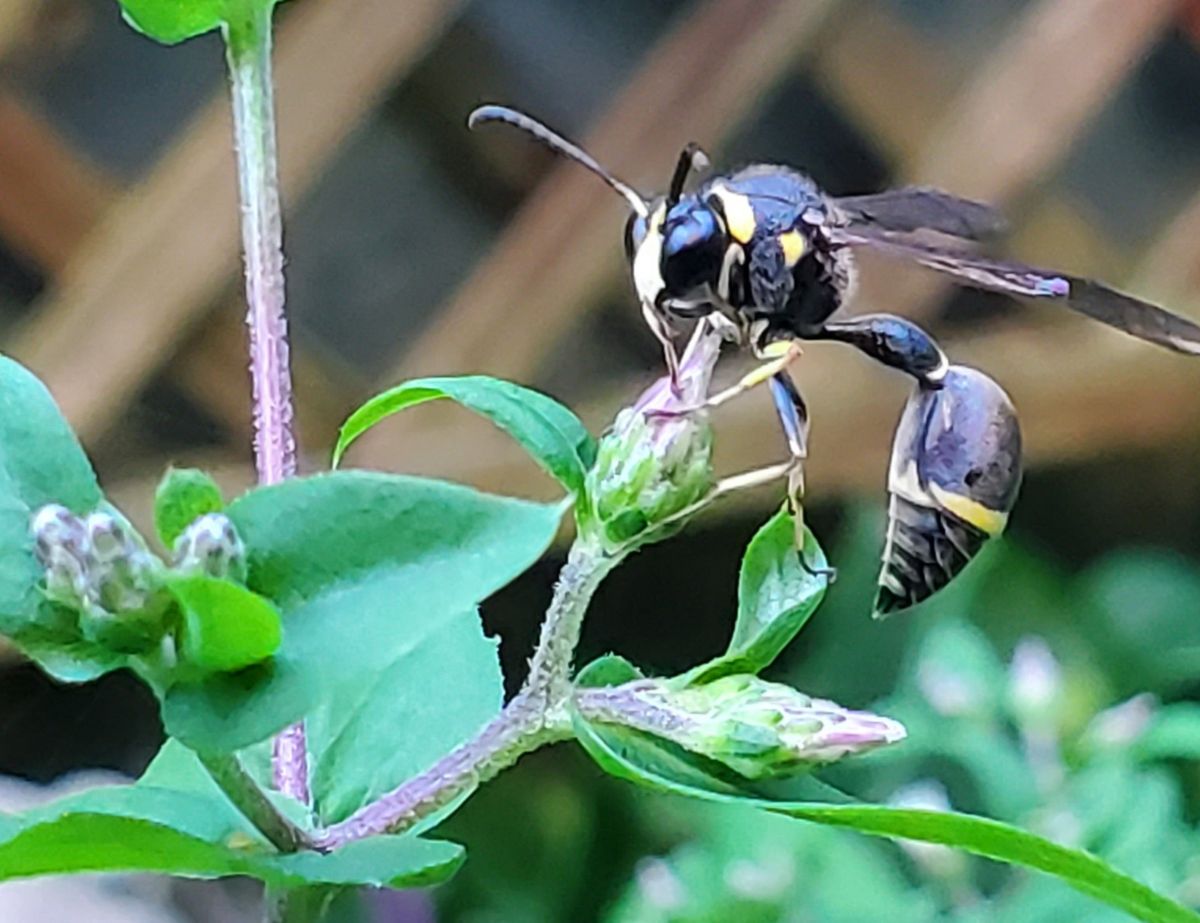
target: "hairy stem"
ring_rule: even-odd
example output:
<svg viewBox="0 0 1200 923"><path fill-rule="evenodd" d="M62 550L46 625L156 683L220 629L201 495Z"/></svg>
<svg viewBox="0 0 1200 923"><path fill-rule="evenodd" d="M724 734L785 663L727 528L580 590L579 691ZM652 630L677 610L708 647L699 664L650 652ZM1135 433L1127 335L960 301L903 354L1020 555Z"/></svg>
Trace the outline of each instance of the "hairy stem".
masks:
<svg viewBox="0 0 1200 923"><path fill-rule="evenodd" d="M244 768L235 754L198 754L200 760L212 777L242 814L281 852L290 853L311 845L304 832L279 812Z"/></svg>
<svg viewBox="0 0 1200 923"><path fill-rule="evenodd" d="M577 540L571 548L556 585L553 598L541 628L540 636L530 666L530 670L522 692L541 701L549 709L565 702L570 693L572 661L580 636L584 615L594 593L608 573L619 563L620 558L608 557Z"/></svg>
<svg viewBox="0 0 1200 923"><path fill-rule="evenodd" d="M255 458L259 484L275 484L296 473L296 445L293 429L293 403L285 304L281 218L271 66L271 4L249 4L245 16L228 22L225 32L230 79L239 182L253 402ZM308 780L306 740L302 723L284 730L274 741L273 772L275 786L306 805L311 803Z"/></svg>
<svg viewBox="0 0 1200 923"><path fill-rule="evenodd" d="M420 775L408 780L343 821L319 832L314 839L319 849L334 849L352 841L379 834L402 832L515 763L523 755L549 743L571 737L571 730L564 711L571 690L570 670L584 615L600 582L618 562L577 542L572 548L554 591L527 679L521 691L474 738L456 748Z"/></svg>

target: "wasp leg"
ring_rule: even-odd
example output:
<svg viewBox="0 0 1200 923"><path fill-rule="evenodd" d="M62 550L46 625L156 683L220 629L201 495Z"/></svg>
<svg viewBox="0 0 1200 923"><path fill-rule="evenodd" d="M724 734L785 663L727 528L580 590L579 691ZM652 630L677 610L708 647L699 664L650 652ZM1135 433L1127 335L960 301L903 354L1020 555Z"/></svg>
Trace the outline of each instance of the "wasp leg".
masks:
<svg viewBox="0 0 1200 923"><path fill-rule="evenodd" d="M642 309L643 316L649 328L662 347L671 385L672 392L678 397L681 393L679 375L679 357L669 329L664 320L648 302L643 302Z"/></svg>
<svg viewBox="0 0 1200 923"><path fill-rule="evenodd" d="M807 456L807 446L809 422L807 406L795 383L785 370L770 377L769 382L778 417L785 436L790 457L791 466L787 473L787 504L795 525L795 542L801 565L807 573L817 576L823 576L831 582L836 578L836 568L811 566L805 556L805 531L803 505L804 487L804 472L803 463Z"/></svg>
<svg viewBox="0 0 1200 923"><path fill-rule="evenodd" d="M933 338L918 326L902 318L887 314L870 314L827 323L812 338L838 341L852 346L883 364L911 375L925 388L940 388L949 366L948 359Z"/></svg>
<svg viewBox="0 0 1200 923"><path fill-rule="evenodd" d="M783 348L783 352L752 370L735 384L709 397L701 403L687 407L668 409L658 409L647 411L647 416L660 417L679 417L718 407L781 374L801 355L801 347L797 341L788 341L784 343L772 344ZM769 348L759 355L769 356L773 350Z"/></svg>

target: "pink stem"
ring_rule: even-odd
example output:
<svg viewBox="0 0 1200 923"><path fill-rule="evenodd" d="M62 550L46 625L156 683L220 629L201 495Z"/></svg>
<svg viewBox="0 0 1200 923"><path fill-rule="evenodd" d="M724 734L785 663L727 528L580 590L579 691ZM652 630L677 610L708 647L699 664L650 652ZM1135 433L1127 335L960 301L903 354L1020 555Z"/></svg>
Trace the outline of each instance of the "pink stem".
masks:
<svg viewBox="0 0 1200 923"><path fill-rule="evenodd" d="M254 449L259 484L275 484L296 473L296 443L293 431L293 402L285 310L281 217L271 70L271 4L253 4L245 19L230 23L226 31L238 169L245 271L255 436ZM285 729L273 742L273 772L275 787L305 804L310 804L305 732L302 722Z"/></svg>

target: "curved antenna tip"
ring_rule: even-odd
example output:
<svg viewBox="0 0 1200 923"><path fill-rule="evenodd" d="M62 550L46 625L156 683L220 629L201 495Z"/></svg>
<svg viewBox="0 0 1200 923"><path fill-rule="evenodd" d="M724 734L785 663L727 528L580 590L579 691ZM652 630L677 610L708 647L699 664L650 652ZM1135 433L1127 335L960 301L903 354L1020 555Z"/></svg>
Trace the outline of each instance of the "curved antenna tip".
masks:
<svg viewBox="0 0 1200 923"><path fill-rule="evenodd" d="M480 124L491 121L503 120L507 116L515 115L514 111L506 107L493 104L485 104L477 107L470 113L467 119L467 129L474 129Z"/></svg>

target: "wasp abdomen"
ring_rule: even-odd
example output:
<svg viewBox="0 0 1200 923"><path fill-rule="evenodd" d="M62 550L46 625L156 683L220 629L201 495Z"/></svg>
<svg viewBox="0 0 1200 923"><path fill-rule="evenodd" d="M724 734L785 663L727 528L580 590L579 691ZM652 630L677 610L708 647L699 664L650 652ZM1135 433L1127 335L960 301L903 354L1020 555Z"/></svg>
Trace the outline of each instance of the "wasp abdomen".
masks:
<svg viewBox="0 0 1200 923"><path fill-rule="evenodd" d="M889 526L874 613L880 616L916 605L948 584L978 552L988 538L988 534L944 512L921 506L894 494L889 505Z"/></svg>
<svg viewBox="0 0 1200 923"><path fill-rule="evenodd" d="M895 436L888 487L891 494L888 531L874 612L879 616L915 605L942 588L969 563L988 539L1003 532L1021 479L1021 438L1015 411L1007 395L991 378L974 369L950 365L939 390L918 387L908 401Z"/></svg>

